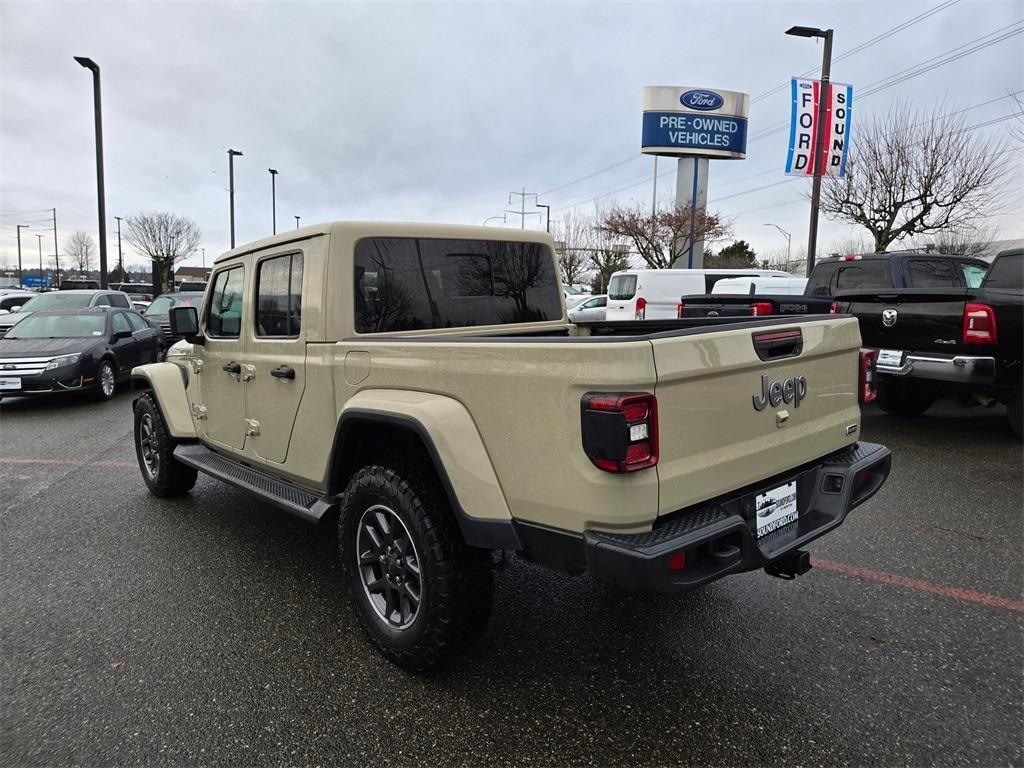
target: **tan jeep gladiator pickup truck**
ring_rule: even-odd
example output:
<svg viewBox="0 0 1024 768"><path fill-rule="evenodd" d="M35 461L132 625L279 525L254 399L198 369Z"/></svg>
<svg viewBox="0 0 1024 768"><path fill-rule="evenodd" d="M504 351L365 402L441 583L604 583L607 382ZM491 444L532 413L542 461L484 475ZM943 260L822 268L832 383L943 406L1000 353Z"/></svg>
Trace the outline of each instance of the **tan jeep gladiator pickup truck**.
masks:
<svg viewBox="0 0 1024 768"><path fill-rule="evenodd" d="M861 353L857 320L844 316L638 321L578 325L568 322L552 242L544 233L451 226L340 222L300 229L233 249L216 260L202 306L171 309L172 332L185 336L164 362L135 368L135 439L142 476L154 495L169 496L190 492L199 470L310 521L337 521L340 555L353 600L367 632L390 660L417 671L434 667L464 647L486 624L492 593L492 550L514 550L530 560L632 589L684 592L727 575L759 568L789 579L811 567L804 545L841 524L849 511L877 492L889 473L890 453L884 446L859 441L859 400L872 395L870 358Z"/></svg>

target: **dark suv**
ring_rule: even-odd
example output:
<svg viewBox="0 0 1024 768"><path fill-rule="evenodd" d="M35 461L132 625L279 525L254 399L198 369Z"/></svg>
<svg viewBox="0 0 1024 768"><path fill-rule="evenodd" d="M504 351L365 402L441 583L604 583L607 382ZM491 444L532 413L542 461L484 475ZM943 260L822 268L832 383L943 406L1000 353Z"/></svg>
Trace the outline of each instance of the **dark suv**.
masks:
<svg viewBox="0 0 1024 768"><path fill-rule="evenodd" d="M990 265L986 261L972 257L907 251L905 252L879 253L823 259L817 263L812 271L804 293L813 296L832 296L843 291L851 290L920 288L943 289L971 289L979 287Z"/></svg>

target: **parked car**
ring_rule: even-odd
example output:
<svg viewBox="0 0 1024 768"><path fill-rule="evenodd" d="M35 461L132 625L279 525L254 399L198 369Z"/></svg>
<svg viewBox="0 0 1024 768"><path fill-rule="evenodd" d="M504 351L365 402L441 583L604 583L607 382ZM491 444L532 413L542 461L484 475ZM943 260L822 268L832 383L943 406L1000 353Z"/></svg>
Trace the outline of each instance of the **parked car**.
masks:
<svg viewBox="0 0 1024 768"><path fill-rule="evenodd" d="M166 347L170 346L181 339L172 334L168 316L170 309L177 306L193 306L197 309L201 306L204 294L200 292L177 292L164 294L154 299L143 314L146 319L161 329Z"/></svg>
<svg viewBox="0 0 1024 768"><path fill-rule="evenodd" d="M847 256L822 259L816 263L809 278L805 293L812 296L833 296L844 291L873 289L880 291L908 288L979 288L989 266L987 261L971 257L908 251Z"/></svg>
<svg viewBox="0 0 1024 768"><path fill-rule="evenodd" d="M769 276L792 277L787 273L776 270L734 269L652 269L648 270L625 270L614 273L609 281L606 320L612 321L677 318L680 296L710 293L718 280L733 277L765 277Z"/></svg>
<svg viewBox="0 0 1024 768"><path fill-rule="evenodd" d="M135 309L143 312L153 299L153 285L146 283L135 283L125 282L123 283L113 283L109 286L111 290L117 290L127 293L130 297Z"/></svg>
<svg viewBox="0 0 1024 768"><path fill-rule="evenodd" d="M837 310L858 317L864 345L879 350L876 368L878 380L878 405L887 412L910 418L924 413L938 397L955 397L972 404L1006 403L1011 427L1019 437L1022 433L1022 382L1024 378L1024 249L1001 251L978 287L944 288L915 288L881 292L861 290L836 295Z"/></svg>
<svg viewBox="0 0 1024 768"><path fill-rule="evenodd" d="M12 308L9 314L0 314L0 335L32 313L37 311L67 309L79 309L97 306L117 307L132 310L132 304L128 295L119 291L99 290L63 290L37 294L20 306Z"/></svg>
<svg viewBox="0 0 1024 768"><path fill-rule="evenodd" d="M134 366L158 361L160 352L160 332L133 310L93 308L35 312L8 331L0 341L0 396L31 396L87 390L102 400L114 397L116 383L127 380Z"/></svg>
<svg viewBox="0 0 1024 768"><path fill-rule="evenodd" d="M604 321L606 317L607 294L586 297L583 301L568 309L568 317L571 322L581 322Z"/></svg>
<svg viewBox="0 0 1024 768"><path fill-rule="evenodd" d="M174 290L177 292L205 292L207 288L207 282L201 281L196 281L184 280L176 285Z"/></svg>
<svg viewBox="0 0 1024 768"><path fill-rule="evenodd" d="M98 280L83 278L66 278L61 280L58 289L62 291L75 290L81 290L100 289L100 284Z"/></svg>
<svg viewBox="0 0 1024 768"><path fill-rule="evenodd" d="M860 441L860 401L873 393L855 318L835 316L714 322L671 319L589 326L568 323L552 239L542 232L375 222L336 222L271 237L230 251L216 260L201 316L194 306L170 308L172 330L186 338L190 353L134 370L134 433L141 478L156 497L188 494L200 471L309 521L336 518L342 568L355 610L371 638L389 659L412 670L429 670L459 652L484 628L492 601L492 550L513 550L537 562L576 574L585 572L622 588L683 592L731 574L760 569L789 579L810 569L810 556L802 547L840 525L850 510L872 496L889 476L890 454L884 446Z"/></svg>
<svg viewBox="0 0 1024 768"><path fill-rule="evenodd" d="M0 314L8 314L20 307L38 295L34 292L19 290L4 290L0 292Z"/></svg>

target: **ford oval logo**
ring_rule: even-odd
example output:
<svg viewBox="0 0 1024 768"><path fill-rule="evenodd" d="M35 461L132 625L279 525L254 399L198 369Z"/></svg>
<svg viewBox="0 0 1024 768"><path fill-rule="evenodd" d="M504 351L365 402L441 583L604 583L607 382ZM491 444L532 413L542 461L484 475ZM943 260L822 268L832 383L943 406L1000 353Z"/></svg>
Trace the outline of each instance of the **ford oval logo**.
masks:
<svg viewBox="0 0 1024 768"><path fill-rule="evenodd" d="M723 97L717 93L707 90L691 90L683 93L680 97L680 103L684 106L693 109L704 111L716 110L722 107L724 103Z"/></svg>

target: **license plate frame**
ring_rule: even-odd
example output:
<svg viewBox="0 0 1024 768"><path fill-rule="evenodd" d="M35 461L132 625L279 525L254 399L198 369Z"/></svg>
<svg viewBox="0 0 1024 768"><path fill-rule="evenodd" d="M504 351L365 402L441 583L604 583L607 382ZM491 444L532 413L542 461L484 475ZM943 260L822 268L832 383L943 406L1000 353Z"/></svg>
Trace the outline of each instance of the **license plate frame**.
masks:
<svg viewBox="0 0 1024 768"><path fill-rule="evenodd" d="M0 391L20 391L22 388L22 381L21 377L13 376L0 376Z"/></svg>
<svg viewBox="0 0 1024 768"><path fill-rule="evenodd" d="M791 481L759 493L755 497L754 535L756 539L760 539L772 533L798 521L800 515L798 505L797 480Z"/></svg>
<svg viewBox="0 0 1024 768"><path fill-rule="evenodd" d="M883 367L896 368L902 367L904 353L902 350L890 349L879 349L876 364Z"/></svg>

